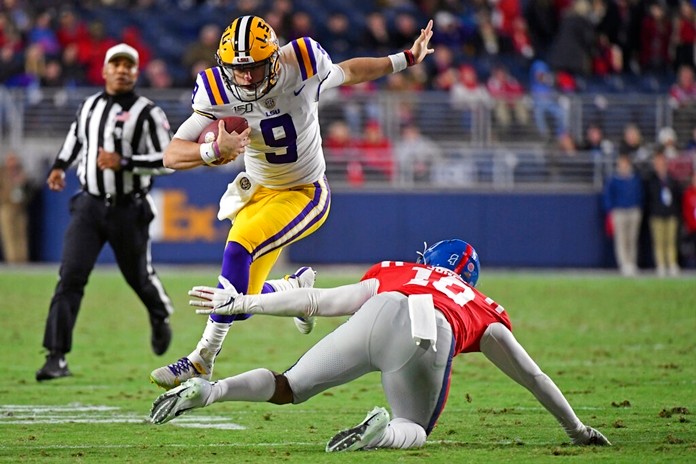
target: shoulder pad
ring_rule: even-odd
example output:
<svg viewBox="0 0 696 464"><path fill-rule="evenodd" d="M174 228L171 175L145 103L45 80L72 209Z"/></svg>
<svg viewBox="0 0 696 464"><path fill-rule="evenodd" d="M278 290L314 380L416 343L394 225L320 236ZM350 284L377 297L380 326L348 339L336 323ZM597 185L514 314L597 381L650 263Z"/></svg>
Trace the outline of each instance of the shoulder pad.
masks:
<svg viewBox="0 0 696 464"><path fill-rule="evenodd" d="M208 68L198 74L196 87L193 99L194 106L200 105L203 106L213 106L226 104L230 103L219 67Z"/></svg>
<svg viewBox="0 0 696 464"><path fill-rule="evenodd" d="M309 37L303 37L289 42L297 59L302 81L306 80L312 77L318 73L320 68L319 62L322 60L330 59L327 54L318 43Z"/></svg>

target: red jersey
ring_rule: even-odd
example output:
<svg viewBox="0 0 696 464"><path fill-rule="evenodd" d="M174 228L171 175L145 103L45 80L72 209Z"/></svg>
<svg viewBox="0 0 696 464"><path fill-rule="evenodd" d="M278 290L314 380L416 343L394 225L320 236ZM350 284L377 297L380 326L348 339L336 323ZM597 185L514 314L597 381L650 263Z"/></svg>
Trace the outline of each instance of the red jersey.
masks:
<svg viewBox="0 0 696 464"><path fill-rule="evenodd" d="M379 282L378 293L393 291L399 292L405 295L426 294L432 295L435 307L443 314L451 326L455 343L455 355L464 352L480 352L480 340L484 332L490 324L500 322L512 331L511 323L503 307L463 281L460 276L446 269L415 263L384 261L371 266L361 280L376 278Z"/></svg>

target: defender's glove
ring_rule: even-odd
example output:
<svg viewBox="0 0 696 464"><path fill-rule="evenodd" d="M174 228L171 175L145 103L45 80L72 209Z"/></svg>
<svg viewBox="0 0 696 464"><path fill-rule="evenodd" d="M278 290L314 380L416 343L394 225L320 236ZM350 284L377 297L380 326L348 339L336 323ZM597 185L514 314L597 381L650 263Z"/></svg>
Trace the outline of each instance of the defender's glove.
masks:
<svg viewBox="0 0 696 464"><path fill-rule="evenodd" d="M194 286L187 294L201 299L199 300L190 300L189 305L197 307L207 308L195 310L197 314L207 315L211 314L232 315L241 313L242 311L233 309L235 300L239 294L231 283L224 276L220 275L218 279L223 288L216 288L205 286Z"/></svg>

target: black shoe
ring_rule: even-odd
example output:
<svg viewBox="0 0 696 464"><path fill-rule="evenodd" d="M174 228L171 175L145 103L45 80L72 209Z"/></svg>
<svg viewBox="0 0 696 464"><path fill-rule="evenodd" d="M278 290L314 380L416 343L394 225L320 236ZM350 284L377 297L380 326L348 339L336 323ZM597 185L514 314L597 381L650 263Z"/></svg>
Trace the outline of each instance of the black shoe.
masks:
<svg viewBox="0 0 696 464"><path fill-rule="evenodd" d="M151 346L154 353L159 356L166 352L170 344L172 337L172 333L168 319L157 321L151 321L152 332L151 337Z"/></svg>
<svg viewBox="0 0 696 464"><path fill-rule="evenodd" d="M63 377L71 376L72 374L69 369L64 354L60 353L49 353L46 358L46 361L42 368L36 372L36 380L40 382L46 380L50 380Z"/></svg>

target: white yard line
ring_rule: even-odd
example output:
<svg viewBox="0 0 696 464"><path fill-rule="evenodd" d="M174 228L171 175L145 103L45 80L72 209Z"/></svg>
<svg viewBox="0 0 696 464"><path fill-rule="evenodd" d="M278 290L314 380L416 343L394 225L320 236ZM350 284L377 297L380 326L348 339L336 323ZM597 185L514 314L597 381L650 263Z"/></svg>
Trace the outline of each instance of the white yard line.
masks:
<svg viewBox="0 0 696 464"><path fill-rule="evenodd" d="M132 413L119 413L120 408L101 405L91 405L72 404L68 405L0 405L0 425L38 425L76 423L87 424L92 423L96 424L115 423L142 423L149 422L149 418L140 414ZM208 416L196 415L187 417L180 417L172 425L182 427L233 430L245 430L244 426L232 422L229 418L221 416Z"/></svg>

